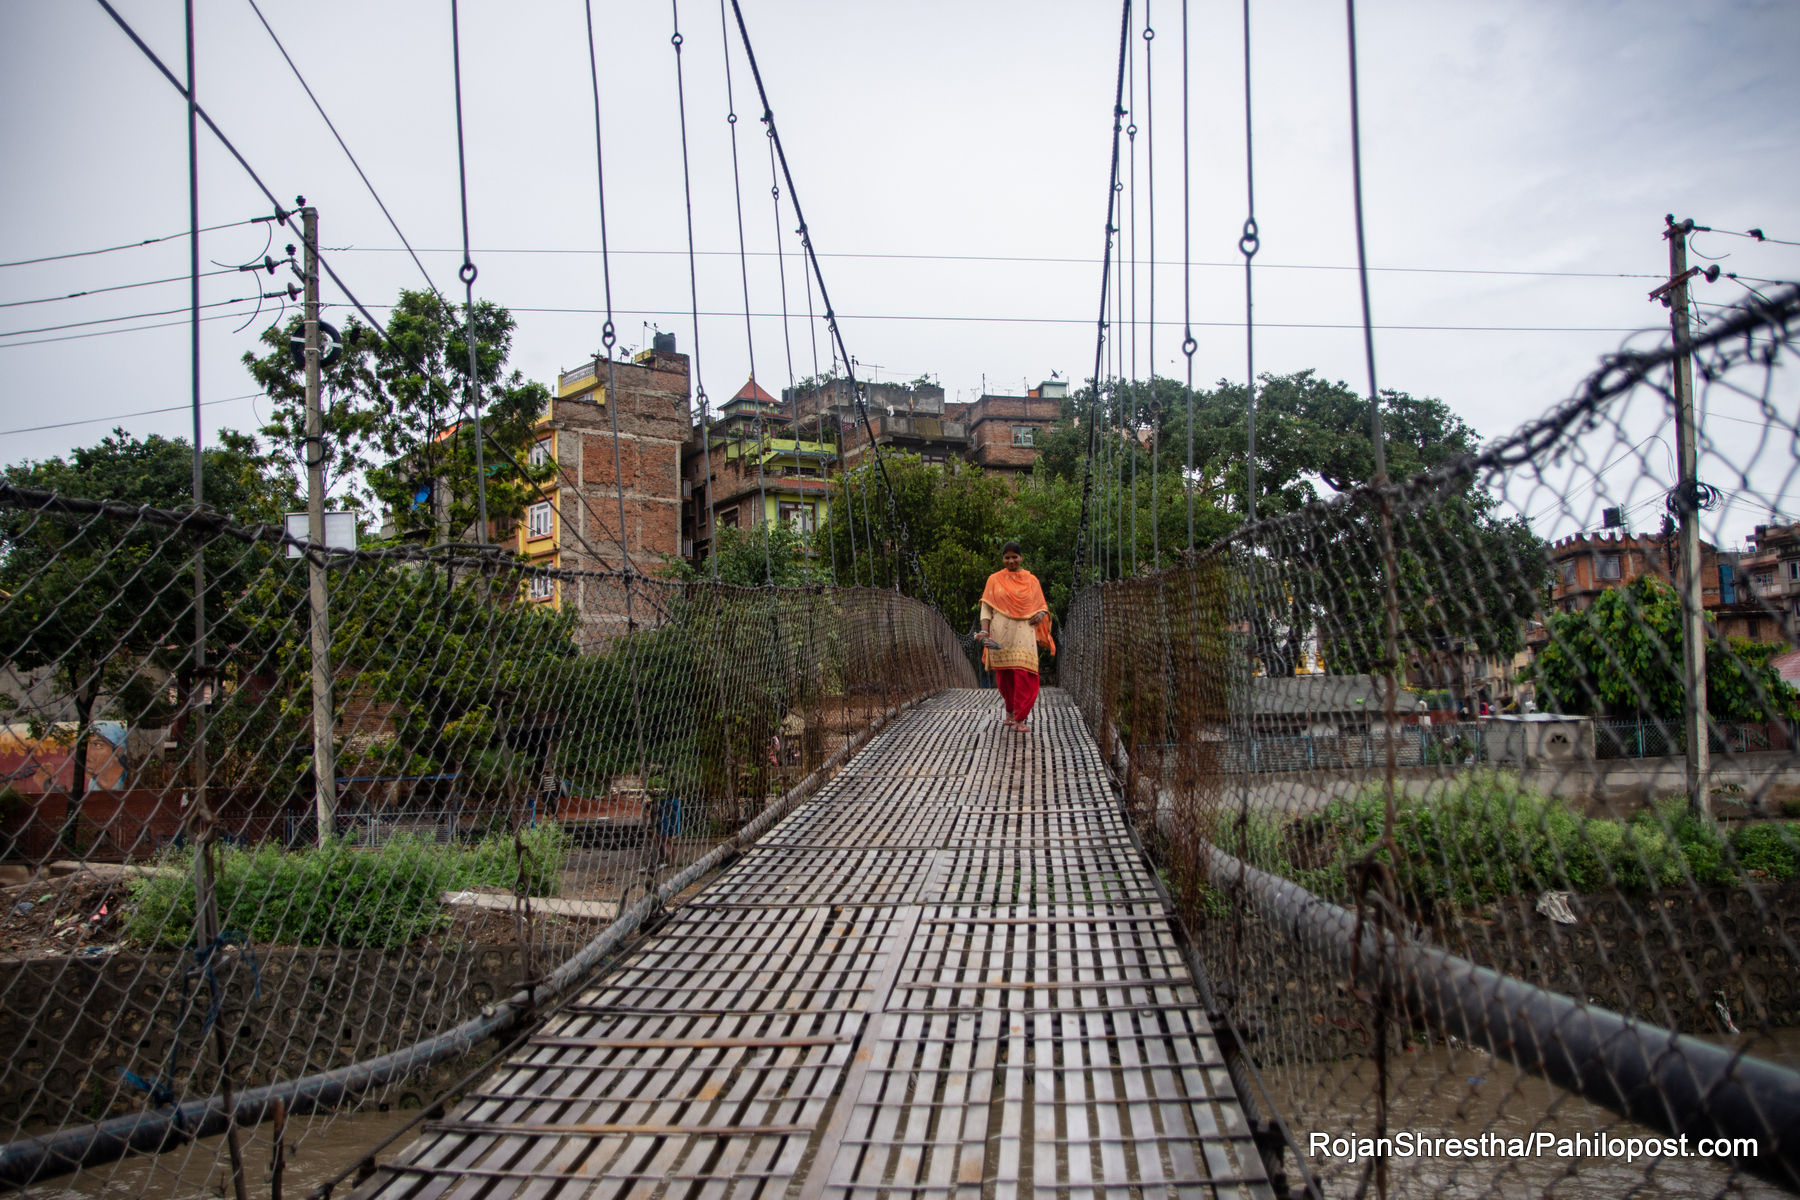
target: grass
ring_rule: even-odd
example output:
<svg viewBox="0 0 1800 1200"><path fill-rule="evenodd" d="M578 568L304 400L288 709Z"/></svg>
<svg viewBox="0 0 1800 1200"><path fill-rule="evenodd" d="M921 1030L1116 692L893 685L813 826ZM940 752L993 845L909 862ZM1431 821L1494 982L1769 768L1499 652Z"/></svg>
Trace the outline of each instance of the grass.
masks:
<svg viewBox="0 0 1800 1200"><path fill-rule="evenodd" d="M1781 882L1800 874L1800 822L1762 822L1740 826L1726 835L1714 822L1689 816L1681 799L1666 802L1626 820L1586 818L1557 799L1526 788L1510 775L1478 771L1427 798L1402 797L1395 814L1396 872L1404 889L1418 899L1467 906L1506 896L1533 895L1545 890L1640 892L1697 885L1738 886L1752 879ZM1381 787L1371 785L1350 798L1334 801L1317 817L1281 828L1262 827L1249 838L1252 862L1335 898L1349 895L1346 868L1371 852L1383 863L1392 858L1381 842L1384 804Z"/></svg>
<svg viewBox="0 0 1800 1200"><path fill-rule="evenodd" d="M221 928L246 934L253 943L384 948L405 945L450 923L440 900L441 893L482 885L513 889L519 880L519 861L510 835L493 835L472 846L439 844L425 839L397 837L380 846L364 848L343 841L292 852L271 844L253 849L223 849L219 852L217 889ZM133 908L125 935L136 944L172 950L192 941L196 895L184 855L181 876L155 875L131 883ZM522 834L527 851L524 886L530 896L556 894L569 838L553 823L544 823Z"/></svg>

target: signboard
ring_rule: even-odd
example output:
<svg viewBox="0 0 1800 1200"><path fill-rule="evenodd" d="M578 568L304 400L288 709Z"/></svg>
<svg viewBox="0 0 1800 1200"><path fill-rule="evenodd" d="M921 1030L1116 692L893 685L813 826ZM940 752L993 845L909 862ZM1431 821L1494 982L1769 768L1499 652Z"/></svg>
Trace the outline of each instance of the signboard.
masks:
<svg viewBox="0 0 1800 1200"><path fill-rule="evenodd" d="M333 551L353 551L358 549L356 515L355 511L329 511L324 514L324 538L327 549ZM302 542L309 541L309 521L307 512L285 514L285 528L288 536ZM303 557L300 548L290 543L287 547L287 558Z"/></svg>

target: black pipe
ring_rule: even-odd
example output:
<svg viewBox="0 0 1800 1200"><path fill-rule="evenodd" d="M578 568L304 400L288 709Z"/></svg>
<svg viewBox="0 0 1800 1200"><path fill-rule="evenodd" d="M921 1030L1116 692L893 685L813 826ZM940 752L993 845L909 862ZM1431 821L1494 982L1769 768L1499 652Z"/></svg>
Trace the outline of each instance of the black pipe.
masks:
<svg viewBox="0 0 1800 1200"><path fill-rule="evenodd" d="M1755 1137L1756 1155L1732 1160L1736 1168L1800 1193L1800 1073L1534 986L1441 951L1400 940L1369 922L1362 924L1360 956L1354 955L1357 916L1280 877L1255 869L1210 844L1202 853L1212 879L1242 880L1245 896L1259 913L1315 956L1348 975L1358 958L1356 985L1374 991L1386 984L1408 1009L1440 1029L1631 1120L1673 1137Z"/></svg>

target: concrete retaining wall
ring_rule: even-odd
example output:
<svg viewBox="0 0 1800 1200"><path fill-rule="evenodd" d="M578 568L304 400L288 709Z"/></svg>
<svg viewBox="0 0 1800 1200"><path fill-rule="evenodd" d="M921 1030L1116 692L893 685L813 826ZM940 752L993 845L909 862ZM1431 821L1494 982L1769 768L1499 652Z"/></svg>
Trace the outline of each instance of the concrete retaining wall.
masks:
<svg viewBox="0 0 1800 1200"><path fill-rule="evenodd" d="M173 1046L175 1091L184 1099L211 1094L218 1078L210 1035L205 1033L208 988L204 977L192 980L190 999L183 1000L192 954L122 955L0 963L0 1140L143 1109L145 1094L122 1083L121 1069L166 1081ZM343 950L322 948L257 950L260 984L245 957L230 953L217 968L224 995L220 1016L235 1085L253 1086L343 1065L396 1049L477 1015L484 1005L512 994L522 977L519 947L477 945L420 951ZM448 1061L374 1099L403 1106L418 1106L474 1065L475 1058Z"/></svg>

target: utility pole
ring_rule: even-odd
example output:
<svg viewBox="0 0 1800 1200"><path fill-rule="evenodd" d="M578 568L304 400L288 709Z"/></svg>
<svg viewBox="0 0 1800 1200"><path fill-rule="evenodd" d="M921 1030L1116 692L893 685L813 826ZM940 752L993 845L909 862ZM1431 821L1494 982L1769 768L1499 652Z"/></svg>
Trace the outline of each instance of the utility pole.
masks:
<svg viewBox="0 0 1800 1200"><path fill-rule="evenodd" d="M323 846L335 833L336 794L335 786L334 715L326 570L323 563L326 541L324 518L325 454L320 403L321 375L321 349L319 339L318 217L315 207L302 207L304 252L305 420L305 463L307 471L308 559L315 794L319 844Z"/></svg>
<svg viewBox="0 0 1800 1200"><path fill-rule="evenodd" d="M1679 525L1680 572L1677 584L1682 606L1684 727L1686 747L1686 777L1690 811L1697 816L1709 812L1710 753L1707 716L1706 637L1698 510L1697 435L1694 408L1692 368L1690 319L1686 238L1695 226L1691 219L1678 223L1669 214L1664 235L1669 244L1670 278L1660 297L1669 308L1672 333L1680 355L1675 361L1673 388L1677 434L1678 481L1673 493Z"/></svg>

